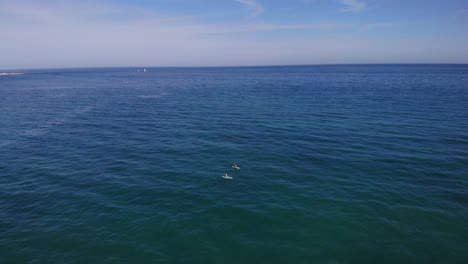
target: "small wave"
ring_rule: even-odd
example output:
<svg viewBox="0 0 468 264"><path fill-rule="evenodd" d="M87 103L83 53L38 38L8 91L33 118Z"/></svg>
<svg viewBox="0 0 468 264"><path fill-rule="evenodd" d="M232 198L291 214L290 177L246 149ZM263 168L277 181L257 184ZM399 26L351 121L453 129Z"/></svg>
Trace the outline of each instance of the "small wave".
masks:
<svg viewBox="0 0 468 264"><path fill-rule="evenodd" d="M81 109L82 110L77 111L75 115L78 115L86 113L94 109L96 107L92 106L87 106Z"/></svg>
<svg viewBox="0 0 468 264"><path fill-rule="evenodd" d="M4 147L9 145L15 142L14 140L7 140L3 142L0 142L0 147Z"/></svg>
<svg viewBox="0 0 468 264"><path fill-rule="evenodd" d="M154 99L162 97L161 95L146 95L144 96L139 96L139 98L148 99Z"/></svg>
<svg viewBox="0 0 468 264"><path fill-rule="evenodd" d="M161 98L161 97L169 95L171 93L158 93L160 94L156 94L142 95L138 96L139 98L148 99L154 99Z"/></svg>
<svg viewBox="0 0 468 264"><path fill-rule="evenodd" d="M47 130L48 127L44 127L42 128L38 128L34 129L26 130L20 133L20 135L31 136L40 136L45 134Z"/></svg>

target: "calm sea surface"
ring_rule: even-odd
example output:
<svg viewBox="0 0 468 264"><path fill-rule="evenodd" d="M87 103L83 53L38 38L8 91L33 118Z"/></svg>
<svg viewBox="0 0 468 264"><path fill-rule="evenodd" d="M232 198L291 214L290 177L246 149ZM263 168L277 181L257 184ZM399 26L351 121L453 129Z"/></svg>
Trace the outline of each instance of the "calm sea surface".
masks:
<svg viewBox="0 0 468 264"><path fill-rule="evenodd" d="M468 65L350 65L344 66L256 67L234 68L148 68L146 73L133 68L26 71L23 76L0 76L0 263L423 263L468 263ZM221 178L225 171L235 178L229 181ZM232 163L240 164L240 171L232 171Z"/></svg>

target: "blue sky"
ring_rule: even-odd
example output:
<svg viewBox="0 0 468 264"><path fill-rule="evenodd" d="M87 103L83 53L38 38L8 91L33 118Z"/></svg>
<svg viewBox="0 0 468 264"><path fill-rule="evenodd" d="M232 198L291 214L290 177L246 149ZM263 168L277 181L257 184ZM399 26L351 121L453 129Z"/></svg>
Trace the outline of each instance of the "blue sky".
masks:
<svg viewBox="0 0 468 264"><path fill-rule="evenodd" d="M225 66L248 65L322 64L359 63L468 63L468 0L412 0L189 0L120 0L116 1L18 0L0 0L0 68L6 69L23 68L64 67L145 66Z"/></svg>

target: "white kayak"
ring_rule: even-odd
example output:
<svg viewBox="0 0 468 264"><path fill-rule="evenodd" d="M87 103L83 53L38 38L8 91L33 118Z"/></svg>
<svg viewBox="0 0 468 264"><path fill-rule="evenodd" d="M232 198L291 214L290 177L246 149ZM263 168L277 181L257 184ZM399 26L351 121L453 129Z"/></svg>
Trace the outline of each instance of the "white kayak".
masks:
<svg viewBox="0 0 468 264"><path fill-rule="evenodd" d="M232 179L234 178L230 176L223 175L222 178L231 180Z"/></svg>

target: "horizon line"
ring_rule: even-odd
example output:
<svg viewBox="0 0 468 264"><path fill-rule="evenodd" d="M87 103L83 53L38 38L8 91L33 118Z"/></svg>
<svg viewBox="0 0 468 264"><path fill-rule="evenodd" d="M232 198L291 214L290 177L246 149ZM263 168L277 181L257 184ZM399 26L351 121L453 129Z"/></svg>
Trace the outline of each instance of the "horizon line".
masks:
<svg viewBox="0 0 468 264"><path fill-rule="evenodd" d="M293 67L316 66L351 66L380 65L468 65L468 62L464 63L447 63L442 63L331 63L309 64L285 64L263 65L229 65L223 66L219 65L205 66L89 66L67 67L57 67L25 68L18 68L0 69L1 72L15 71L22 70L49 70L84 69L121 69L130 68L134 69L155 68L256 68L279 67Z"/></svg>

